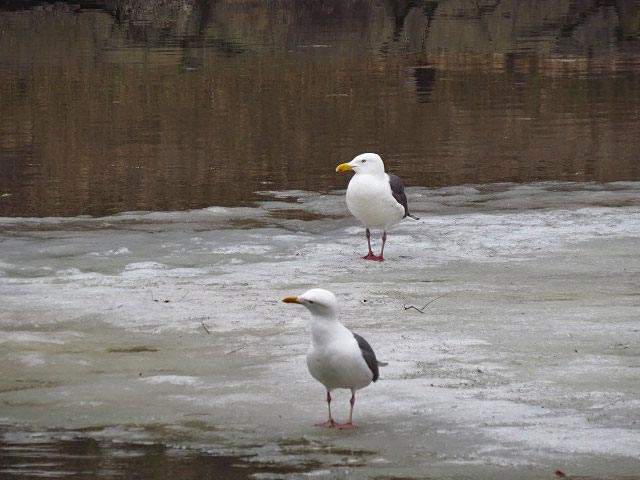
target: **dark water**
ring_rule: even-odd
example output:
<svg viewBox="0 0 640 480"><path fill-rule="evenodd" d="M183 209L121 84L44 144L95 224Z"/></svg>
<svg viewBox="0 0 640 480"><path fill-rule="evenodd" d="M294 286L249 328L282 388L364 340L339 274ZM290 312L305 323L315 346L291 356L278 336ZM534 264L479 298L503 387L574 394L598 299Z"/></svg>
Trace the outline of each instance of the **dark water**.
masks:
<svg viewBox="0 0 640 480"><path fill-rule="evenodd" d="M56 3L6 2L0 14L0 216L98 215L131 210L178 210L215 205L247 205L256 199L259 190L301 189L322 191L345 187L348 177L334 174L335 166L364 151L377 151L409 185L437 186L506 181L563 180L603 182L640 179L640 2L589 0L494 1L358 0L306 1L193 0L156 2L116 0L103 2Z"/></svg>
<svg viewBox="0 0 640 480"><path fill-rule="evenodd" d="M33 434L24 431L18 435L9 434L9 439L0 437L0 479L46 478L55 479L69 478L78 479L129 479L150 480L170 479L191 480L242 480L256 478L255 475L267 475L271 478L312 469L312 464L295 467L259 464L246 457L220 456L208 454L204 452L177 449L158 444L117 443L78 436L67 438L50 437L46 434Z"/></svg>

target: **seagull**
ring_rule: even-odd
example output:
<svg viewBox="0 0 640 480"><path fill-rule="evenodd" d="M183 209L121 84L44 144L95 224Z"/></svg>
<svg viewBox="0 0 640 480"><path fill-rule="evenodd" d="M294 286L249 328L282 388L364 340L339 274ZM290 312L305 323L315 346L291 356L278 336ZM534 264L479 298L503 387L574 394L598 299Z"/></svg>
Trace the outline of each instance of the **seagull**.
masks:
<svg viewBox="0 0 640 480"><path fill-rule="evenodd" d="M282 302L302 304L312 313L311 330L311 343L307 355L307 366L312 376L326 387L329 420L315 425L323 427L345 429L358 429L357 425L352 421L356 390L361 389L378 380L379 374L378 367L388 365L378 361L370 344L362 337L350 331L338 320L338 305L335 295L327 290L317 288L309 290L301 295L283 298ZM349 418L345 424L334 421L331 414L331 392L335 389L348 389L352 391Z"/></svg>
<svg viewBox="0 0 640 480"><path fill-rule="evenodd" d="M380 156L374 153L364 153L355 157L351 162L338 165L335 172L341 172L352 170L356 173L350 181L347 189L346 198L348 208L353 215L365 225L369 252L362 259L383 262L383 253L387 235L387 228L398 223L404 218L409 217L415 220L420 220L409 213L403 182L398 176L385 173L384 164ZM376 256L371 250L370 231L372 227L383 228L381 255Z"/></svg>

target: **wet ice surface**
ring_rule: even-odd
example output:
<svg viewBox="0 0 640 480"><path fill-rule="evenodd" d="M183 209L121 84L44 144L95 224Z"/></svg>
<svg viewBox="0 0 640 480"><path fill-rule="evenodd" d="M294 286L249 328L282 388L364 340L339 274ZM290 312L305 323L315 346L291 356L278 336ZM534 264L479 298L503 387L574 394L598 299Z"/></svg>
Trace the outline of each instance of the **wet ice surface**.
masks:
<svg viewBox="0 0 640 480"><path fill-rule="evenodd" d="M23 431L88 436L99 441L152 442L221 455L249 456L250 462L302 468L288 473L255 472L256 478L313 476L490 478L517 473L518 479L552 476L554 470L591 478L620 478L636 476L640 463L640 183L594 184L546 183L409 190L411 206L421 221L406 221L390 230L384 264L360 260L367 247L361 228L347 214L342 193L264 192L265 201L254 208L212 208L189 212L129 213L103 218L0 219L0 363L0 420L11 436ZM317 285L337 293L343 322L369 340L381 360L387 361L379 382L359 392L355 410L358 431L341 432L312 427L326 418L323 387L308 375L304 358L308 343L308 317L305 309L279 300ZM336 392L332 406L338 420L347 416L349 392ZM443 294L420 313L408 305L420 307Z"/></svg>

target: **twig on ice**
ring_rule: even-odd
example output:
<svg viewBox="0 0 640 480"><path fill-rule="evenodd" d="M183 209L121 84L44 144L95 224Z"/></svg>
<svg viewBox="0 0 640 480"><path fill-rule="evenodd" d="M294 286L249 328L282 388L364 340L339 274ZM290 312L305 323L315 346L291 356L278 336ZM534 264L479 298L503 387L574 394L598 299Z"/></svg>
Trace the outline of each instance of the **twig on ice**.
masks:
<svg viewBox="0 0 640 480"><path fill-rule="evenodd" d="M412 305L406 306L408 305L403 305L405 311L411 309L413 309L421 313L423 313L427 306L428 306L435 301L446 296L450 294L452 292L448 292L435 298L430 301L425 305L421 308L418 308Z"/></svg>
<svg viewBox="0 0 640 480"><path fill-rule="evenodd" d="M210 335L210 332L205 324L203 320L201 320L201 324L206 333Z"/></svg>
<svg viewBox="0 0 640 480"><path fill-rule="evenodd" d="M228 355L236 352L246 347L244 346L242 346L238 348L228 352L226 352L226 355Z"/></svg>

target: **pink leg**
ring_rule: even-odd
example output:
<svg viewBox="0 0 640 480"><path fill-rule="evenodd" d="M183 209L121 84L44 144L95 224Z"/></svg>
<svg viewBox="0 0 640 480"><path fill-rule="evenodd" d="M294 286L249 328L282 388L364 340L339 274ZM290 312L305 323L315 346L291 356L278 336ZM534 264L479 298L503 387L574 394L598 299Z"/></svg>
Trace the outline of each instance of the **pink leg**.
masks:
<svg viewBox="0 0 640 480"><path fill-rule="evenodd" d="M321 423L315 424L315 426L330 428L334 427L341 426L341 424L337 422L335 422L332 418L330 406L331 400L330 392L327 389L327 400L329 417L328 421Z"/></svg>
<svg viewBox="0 0 640 480"><path fill-rule="evenodd" d="M380 261L380 262L384 261L383 254L384 249L387 237L386 230L385 230L382 237L382 246L381 250L380 255L375 258L376 261Z"/></svg>
<svg viewBox="0 0 640 480"><path fill-rule="evenodd" d="M378 260L378 258L372 251L370 240L370 231L367 227L366 230L366 236L368 244L368 253L367 255L362 257L363 259L368 260Z"/></svg>
<svg viewBox="0 0 640 480"><path fill-rule="evenodd" d="M346 423L339 425L340 430L356 429L359 427L358 426L352 422L352 418L353 410L355 402L355 392L356 391L352 390L352 396L350 402L350 412L348 421Z"/></svg>

